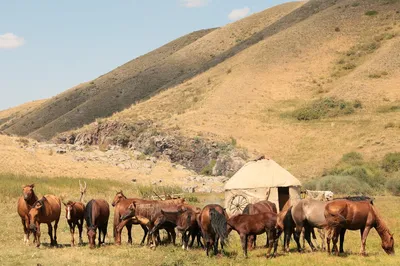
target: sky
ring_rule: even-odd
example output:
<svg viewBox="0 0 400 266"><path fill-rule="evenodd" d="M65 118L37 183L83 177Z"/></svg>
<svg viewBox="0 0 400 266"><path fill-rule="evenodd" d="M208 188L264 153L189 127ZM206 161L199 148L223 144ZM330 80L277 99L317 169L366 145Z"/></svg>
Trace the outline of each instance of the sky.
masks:
<svg viewBox="0 0 400 266"><path fill-rule="evenodd" d="M288 0L119 0L71 0L65 1L43 0L0 0L0 110L34 100L48 98L79 84L93 79L129 61L181 36L196 30L222 26Z"/></svg>

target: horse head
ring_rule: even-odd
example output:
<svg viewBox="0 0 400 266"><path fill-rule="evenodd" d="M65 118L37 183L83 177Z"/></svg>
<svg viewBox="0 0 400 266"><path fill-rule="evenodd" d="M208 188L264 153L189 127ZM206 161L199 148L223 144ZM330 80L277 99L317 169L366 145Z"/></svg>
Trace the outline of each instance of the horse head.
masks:
<svg viewBox="0 0 400 266"><path fill-rule="evenodd" d="M87 234L89 242L89 246L90 248L94 248L95 247L95 243L96 235L97 225L92 225L87 227Z"/></svg>
<svg viewBox="0 0 400 266"><path fill-rule="evenodd" d="M118 191L117 191L112 203L113 208L114 207L123 199L127 199L127 197L123 194L122 190Z"/></svg>
<svg viewBox="0 0 400 266"><path fill-rule="evenodd" d="M136 210L136 205L134 202L130 204L125 212L125 214L124 212L120 218L120 220L124 220L135 216Z"/></svg>
<svg viewBox="0 0 400 266"><path fill-rule="evenodd" d="M38 220L39 214L40 216L41 211L44 207L44 203L46 200L46 198L45 197L41 197L43 198L35 202L29 212L30 224L30 230L35 231L36 231L38 226L39 226Z"/></svg>
<svg viewBox="0 0 400 266"><path fill-rule="evenodd" d="M31 199L34 194L33 187L34 189L34 184L30 184L30 185L23 186L23 196L25 201L27 201Z"/></svg>
<svg viewBox="0 0 400 266"><path fill-rule="evenodd" d="M393 234L392 234L388 232L387 233L386 237L382 239L382 247L387 254L389 255L393 255L395 254L394 247L394 241Z"/></svg>
<svg viewBox="0 0 400 266"><path fill-rule="evenodd" d="M67 221L70 221L71 219L71 212L73 212L73 208L76 202L68 201L67 203L63 202L63 203L65 206L66 213L66 217Z"/></svg>

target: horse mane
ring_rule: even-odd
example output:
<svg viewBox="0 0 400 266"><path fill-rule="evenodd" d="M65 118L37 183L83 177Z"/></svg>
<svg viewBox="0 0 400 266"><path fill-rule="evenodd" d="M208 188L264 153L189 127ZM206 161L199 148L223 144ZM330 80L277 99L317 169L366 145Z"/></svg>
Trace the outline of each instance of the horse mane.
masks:
<svg viewBox="0 0 400 266"><path fill-rule="evenodd" d="M253 204L249 203L249 205L248 203L242 212L242 214L250 214L250 209Z"/></svg>
<svg viewBox="0 0 400 266"><path fill-rule="evenodd" d="M390 234L390 230L389 229L376 208L373 205L371 206L376 218L376 230L381 233L386 232Z"/></svg>
<svg viewBox="0 0 400 266"><path fill-rule="evenodd" d="M87 215L85 215L85 219L88 226L89 227L93 226L92 223L92 209L94 200L90 200L86 206L85 211Z"/></svg>
<svg viewBox="0 0 400 266"><path fill-rule="evenodd" d="M47 199L43 196L43 197L35 202L32 206L35 207L39 202L41 205L40 209L41 211L44 207L44 203Z"/></svg>
<svg viewBox="0 0 400 266"><path fill-rule="evenodd" d="M373 201L374 199L368 196L346 196L348 197L335 198L335 200L338 199L343 199L357 202L360 201L369 201L373 206Z"/></svg>

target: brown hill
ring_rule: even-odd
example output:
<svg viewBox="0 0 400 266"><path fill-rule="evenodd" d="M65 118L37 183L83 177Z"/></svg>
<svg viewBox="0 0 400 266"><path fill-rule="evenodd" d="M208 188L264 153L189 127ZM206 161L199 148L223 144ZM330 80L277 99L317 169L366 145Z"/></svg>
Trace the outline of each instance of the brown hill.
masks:
<svg viewBox="0 0 400 266"><path fill-rule="evenodd" d="M122 109L133 103L131 107L108 118L133 124L143 120L157 121L158 130L175 131L190 137L218 139L231 139L240 146L271 156L298 176L305 177L320 174L324 168L332 167L344 153L356 150L370 158L379 159L386 153L400 149L398 131L400 126L398 81L400 77L399 62L400 0L314 0L303 3L290 3L272 8L203 35L135 76L123 71L123 67L82 86L90 91L100 91L84 97L74 109L63 108L64 113L33 126L28 125L41 112L31 112L5 131L12 133L29 134L37 138L49 138L57 133L79 126ZM55 103L66 103L65 98L60 102L53 99L52 108L58 109ZM130 78L118 80L120 74ZM113 78L119 81L113 87Z"/></svg>
<svg viewBox="0 0 400 266"><path fill-rule="evenodd" d="M13 124L13 121L18 119L32 111L37 108L47 100L35 100L37 101L28 102L18 106L1 111L0 112L0 131L3 129L8 127Z"/></svg>

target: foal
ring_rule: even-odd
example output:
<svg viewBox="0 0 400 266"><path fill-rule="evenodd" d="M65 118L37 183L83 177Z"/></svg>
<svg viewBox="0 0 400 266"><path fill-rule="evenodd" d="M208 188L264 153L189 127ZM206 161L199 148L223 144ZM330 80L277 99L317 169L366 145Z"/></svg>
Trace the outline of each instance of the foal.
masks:
<svg viewBox="0 0 400 266"><path fill-rule="evenodd" d="M269 248L266 255L270 255L272 247L273 245L274 247L273 255L275 258L277 249L278 241L280 235L282 231L276 229L277 214L273 212L262 212L264 213L250 215L244 214L234 216L227 220L227 229L228 233L233 230L237 231L240 237L242 246L244 253L245 257L247 257L247 243L249 235L258 235L267 232L269 239Z"/></svg>

